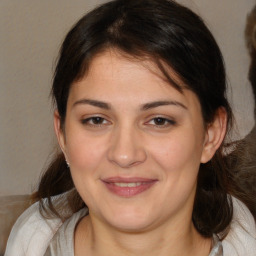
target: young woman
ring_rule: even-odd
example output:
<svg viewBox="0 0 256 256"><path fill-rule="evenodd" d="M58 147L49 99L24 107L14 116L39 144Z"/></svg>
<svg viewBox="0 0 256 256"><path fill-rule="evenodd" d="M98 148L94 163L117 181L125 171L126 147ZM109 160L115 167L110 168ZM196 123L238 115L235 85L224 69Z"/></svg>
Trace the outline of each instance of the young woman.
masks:
<svg viewBox="0 0 256 256"><path fill-rule="evenodd" d="M70 31L63 43L55 74L52 91L56 107L54 118L55 130L62 153L56 157L42 179L34 198L39 201L32 206L19 218L10 236L6 255L98 255L156 255L160 256L179 255L215 256L220 255L256 255L255 221L246 206L236 198L241 194L233 179L232 171L227 168L224 161L224 139L232 121L232 113L226 98L226 78L221 53L213 37L200 18L188 9L168 0L117 0L102 5L83 17Z"/></svg>

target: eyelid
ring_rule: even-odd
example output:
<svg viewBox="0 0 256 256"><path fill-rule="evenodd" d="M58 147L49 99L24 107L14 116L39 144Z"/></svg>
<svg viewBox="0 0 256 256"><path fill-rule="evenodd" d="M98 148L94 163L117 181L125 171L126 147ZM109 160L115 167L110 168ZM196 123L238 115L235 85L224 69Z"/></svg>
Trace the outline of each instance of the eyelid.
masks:
<svg viewBox="0 0 256 256"><path fill-rule="evenodd" d="M164 128L175 125L177 124L176 120L173 118L168 117L160 115L155 115L157 116L150 117L146 123L145 121L145 124L154 126L158 128ZM157 119L161 119L166 123L164 124L158 124L160 125L155 124L151 124L149 123L153 121Z"/></svg>
<svg viewBox="0 0 256 256"><path fill-rule="evenodd" d="M84 117L81 118L81 120L82 125L92 126L93 128L93 126L98 127L104 126L112 124L107 118L99 114L98 114L93 115ZM96 124L97 123L93 124L95 123L90 123L90 121L94 121L92 120L97 118L102 119L104 123Z"/></svg>

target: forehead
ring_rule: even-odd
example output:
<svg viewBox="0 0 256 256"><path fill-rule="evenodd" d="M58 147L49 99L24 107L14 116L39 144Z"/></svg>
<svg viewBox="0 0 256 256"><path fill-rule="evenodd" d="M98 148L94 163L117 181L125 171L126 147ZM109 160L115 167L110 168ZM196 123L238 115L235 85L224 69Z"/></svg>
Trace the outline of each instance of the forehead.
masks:
<svg viewBox="0 0 256 256"><path fill-rule="evenodd" d="M70 99L75 98L80 98L97 97L97 99L107 101L115 101L120 100L124 102L130 99L134 103L138 102L145 103L146 101L163 100L171 99L180 101L182 104L186 102L194 101L199 104L196 95L184 86L181 80L169 66L165 67L174 82L180 85L184 90L180 91L170 84L166 77L156 64L149 58L136 58L119 52L114 50L108 50L99 54L93 58L85 75L78 81L72 85L70 93Z"/></svg>
<svg viewBox="0 0 256 256"><path fill-rule="evenodd" d="M119 69L115 65L115 68L117 71L124 68L128 70L136 65L140 69L143 67L152 73L151 75L154 75L163 80L167 82L172 86L176 88L181 92L185 88L189 88L176 73L172 68L170 64L169 66L165 61L158 57L151 55L147 53L141 53L138 55L133 55L125 52L117 48L112 47L104 49L94 56L88 66L88 69L92 72L100 66L106 66L103 68L113 68L110 66L116 64L118 59L124 65ZM111 65L104 65L109 64Z"/></svg>

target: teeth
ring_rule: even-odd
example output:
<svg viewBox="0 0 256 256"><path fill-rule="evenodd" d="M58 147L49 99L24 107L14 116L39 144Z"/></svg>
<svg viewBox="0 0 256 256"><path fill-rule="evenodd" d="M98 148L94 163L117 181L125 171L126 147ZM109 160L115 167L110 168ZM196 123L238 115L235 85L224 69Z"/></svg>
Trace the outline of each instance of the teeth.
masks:
<svg viewBox="0 0 256 256"><path fill-rule="evenodd" d="M141 182L138 182L134 183L113 183L117 186L122 187L134 187L139 186L143 183Z"/></svg>

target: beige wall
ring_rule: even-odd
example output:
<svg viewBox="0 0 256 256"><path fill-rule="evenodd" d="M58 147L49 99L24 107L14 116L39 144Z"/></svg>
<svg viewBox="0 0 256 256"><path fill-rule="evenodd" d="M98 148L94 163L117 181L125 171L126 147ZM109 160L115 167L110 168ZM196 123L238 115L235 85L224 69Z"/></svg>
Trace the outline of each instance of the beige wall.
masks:
<svg viewBox="0 0 256 256"><path fill-rule="evenodd" d="M92 8L95 4L104 1L86 0L64 0L60 1L54 0L0 0L0 7L0 146L0 195L30 193L35 185L40 173L46 162L47 158L52 151L55 144L52 125L52 117L51 104L48 96L50 87L54 61L57 55L60 42L72 24L87 10ZM231 99L239 125L241 136L245 135L253 125L253 102L250 88L247 78L247 72L249 60L245 48L243 37L243 32L246 15L255 3L255 0L193 0L179 0L193 8L206 19L209 26L214 33L223 51L233 92Z"/></svg>

